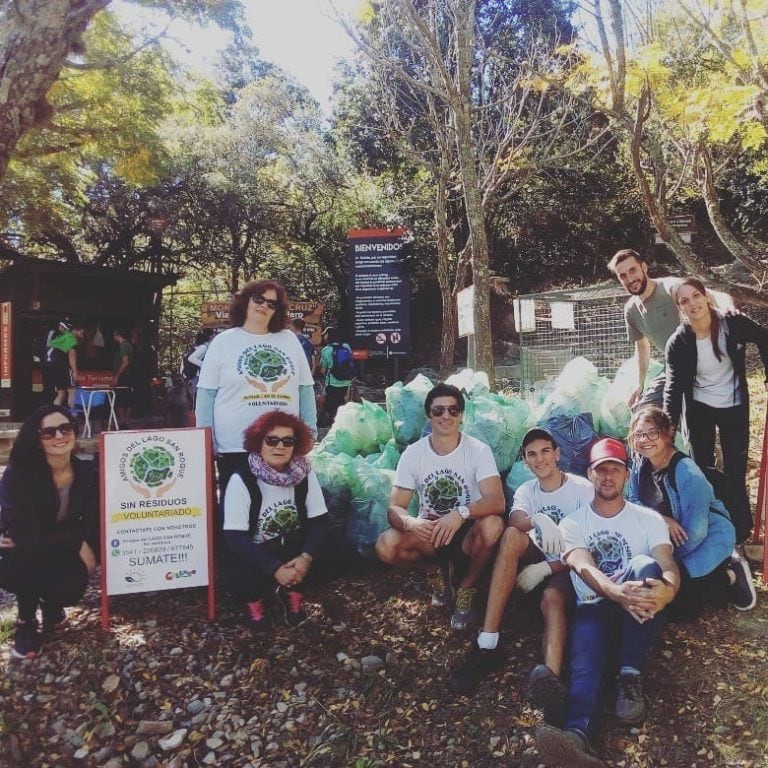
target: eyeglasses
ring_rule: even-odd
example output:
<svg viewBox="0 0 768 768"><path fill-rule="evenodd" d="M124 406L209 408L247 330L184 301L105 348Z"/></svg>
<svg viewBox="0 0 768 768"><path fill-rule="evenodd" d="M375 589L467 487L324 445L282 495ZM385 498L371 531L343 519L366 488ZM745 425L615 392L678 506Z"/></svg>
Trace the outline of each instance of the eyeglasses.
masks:
<svg viewBox="0 0 768 768"><path fill-rule="evenodd" d="M632 433L633 440L638 441L643 441L647 440L652 441L658 440L661 434L660 429L651 429L646 431L637 431Z"/></svg>
<svg viewBox="0 0 768 768"><path fill-rule="evenodd" d="M250 298L253 303L257 305L265 305L273 311L277 310L281 305L279 301L268 299L263 296L254 294Z"/></svg>
<svg viewBox="0 0 768 768"><path fill-rule="evenodd" d="M75 425L71 422L64 422L64 423L54 426L42 428L37 431L42 440L46 441L54 439L59 432L64 437L72 435L75 431Z"/></svg>
<svg viewBox="0 0 768 768"><path fill-rule="evenodd" d="M440 417L447 410L451 417L455 417L459 416L461 412L460 408L456 405L446 406L437 405L439 406L430 406L430 412L431 416L436 417Z"/></svg>
<svg viewBox="0 0 768 768"><path fill-rule="evenodd" d="M281 442L284 447L291 448L295 446L296 442L296 438L293 436L280 437L276 435L267 435L264 437L264 441L268 447L277 447Z"/></svg>

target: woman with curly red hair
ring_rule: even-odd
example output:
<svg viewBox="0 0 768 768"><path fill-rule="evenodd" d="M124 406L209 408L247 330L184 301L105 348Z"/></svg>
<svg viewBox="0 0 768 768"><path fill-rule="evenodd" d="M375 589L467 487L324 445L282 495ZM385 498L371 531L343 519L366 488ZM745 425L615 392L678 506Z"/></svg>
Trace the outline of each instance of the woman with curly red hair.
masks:
<svg viewBox="0 0 768 768"><path fill-rule="evenodd" d="M328 514L320 484L306 457L313 445L313 436L304 422L296 416L282 411L270 411L259 417L245 432L244 445L248 458L248 467L236 469L226 488L223 509L223 525L224 537L231 554L231 590L235 599L244 604L247 623L254 632L263 632L270 626L264 602L269 592L275 592L288 626L298 626L306 617L303 605L303 586L316 556L327 540Z"/></svg>

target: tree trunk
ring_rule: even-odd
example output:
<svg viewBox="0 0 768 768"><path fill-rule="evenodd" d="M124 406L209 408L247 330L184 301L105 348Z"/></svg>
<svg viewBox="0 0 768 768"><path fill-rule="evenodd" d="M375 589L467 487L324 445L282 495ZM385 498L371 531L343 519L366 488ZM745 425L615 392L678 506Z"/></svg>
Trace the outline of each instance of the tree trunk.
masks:
<svg viewBox="0 0 768 768"><path fill-rule="evenodd" d="M442 324L440 370L441 377L446 377L453 367L457 334L457 315L451 281L449 234L447 219L447 174L440 173L436 181L435 220L435 227L437 247L437 275L442 301Z"/></svg>
<svg viewBox="0 0 768 768"><path fill-rule="evenodd" d="M73 44L77 43L94 15L109 4L110 0L0 0L0 129L0 181L3 178L14 149L24 133L34 126L47 123L51 115L51 108L45 100L46 94L58 77Z"/></svg>
<svg viewBox="0 0 768 768"><path fill-rule="evenodd" d="M490 292L489 249L485 224L472 128L471 68L475 50L475 0L454 0L457 95L452 106L458 160L462 178L463 194L472 247L472 268L475 291L474 309L475 343L477 368L487 373L492 388L494 384L494 366L490 310Z"/></svg>

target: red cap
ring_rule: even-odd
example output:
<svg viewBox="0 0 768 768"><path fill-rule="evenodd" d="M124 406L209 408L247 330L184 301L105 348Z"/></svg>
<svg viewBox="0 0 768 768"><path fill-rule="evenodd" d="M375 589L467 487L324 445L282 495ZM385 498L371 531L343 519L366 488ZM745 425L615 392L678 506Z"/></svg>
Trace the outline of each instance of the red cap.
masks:
<svg viewBox="0 0 768 768"><path fill-rule="evenodd" d="M590 450L590 467L594 468L608 461L613 461L621 463L626 467L628 464L628 457L623 443L617 439L611 438L603 438L595 443Z"/></svg>

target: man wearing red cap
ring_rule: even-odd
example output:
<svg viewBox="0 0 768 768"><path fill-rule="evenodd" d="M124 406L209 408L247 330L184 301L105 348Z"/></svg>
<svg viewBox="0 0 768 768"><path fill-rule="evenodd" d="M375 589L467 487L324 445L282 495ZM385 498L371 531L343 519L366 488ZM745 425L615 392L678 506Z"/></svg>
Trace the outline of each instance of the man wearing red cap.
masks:
<svg viewBox="0 0 768 768"><path fill-rule="evenodd" d="M592 504L576 511L560 523L565 543L563 561L569 565L577 598L577 608L571 636L571 676L563 730L547 723L536 730L536 744L544 765L574 768L593 768L605 765L589 748L589 737L594 734L600 686L612 648L618 648L616 718L624 724L636 724L644 720L645 710L641 677L653 642L666 622L668 604L673 600L679 587L679 576L666 524L657 512L624 500L623 489L628 477L628 460L624 445L618 440L607 438L596 442L591 451L588 476L596 492Z"/></svg>

